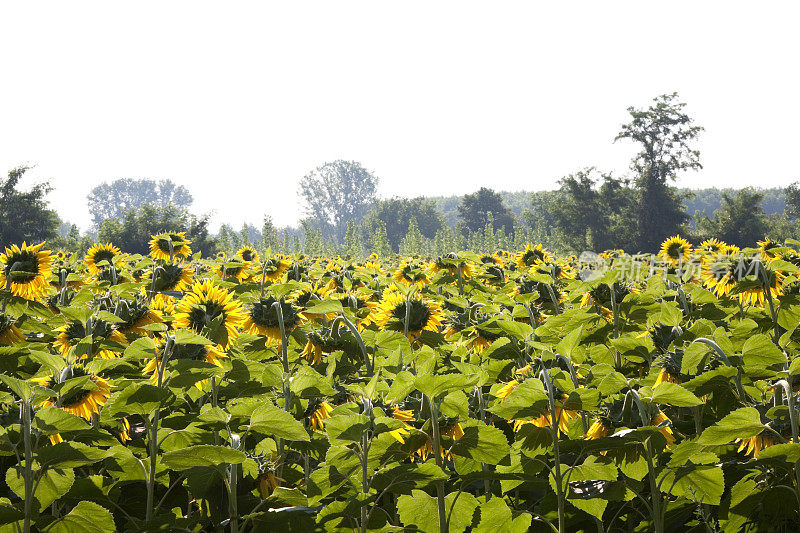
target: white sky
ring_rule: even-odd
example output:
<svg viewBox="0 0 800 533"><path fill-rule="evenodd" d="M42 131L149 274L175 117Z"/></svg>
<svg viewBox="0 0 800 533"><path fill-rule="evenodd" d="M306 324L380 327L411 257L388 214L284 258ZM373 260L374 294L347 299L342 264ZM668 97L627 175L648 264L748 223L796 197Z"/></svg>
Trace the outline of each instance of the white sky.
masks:
<svg viewBox="0 0 800 533"><path fill-rule="evenodd" d="M800 177L796 162L800 146L800 30L799 2L468 2L371 2L301 2L3 2L0 6L0 173L23 163L37 164L26 183L49 179L56 189L49 198L63 218L87 228L86 195L94 185L121 177L170 178L193 192L196 212L214 211L214 228L225 221L239 228L244 220L259 225L266 211L282 226L300 218L296 180L322 163L340 158L357 160L381 178L381 196L465 194L485 185L500 190L551 190L560 177L589 164L624 175L635 148L631 143L611 143L631 106L644 107L659 93L678 91L690 114L706 129L698 144L705 169L680 178L678 186L784 186Z"/></svg>

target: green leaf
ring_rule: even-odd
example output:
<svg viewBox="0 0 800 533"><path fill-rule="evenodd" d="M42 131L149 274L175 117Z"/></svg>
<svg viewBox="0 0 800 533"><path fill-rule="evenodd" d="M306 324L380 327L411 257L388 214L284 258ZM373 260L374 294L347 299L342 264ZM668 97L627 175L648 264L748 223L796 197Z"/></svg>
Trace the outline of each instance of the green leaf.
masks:
<svg viewBox="0 0 800 533"><path fill-rule="evenodd" d="M0 380L8 386L16 395L18 397L24 401L29 401L33 393L33 387L27 382L8 375L0 375Z"/></svg>
<svg viewBox="0 0 800 533"><path fill-rule="evenodd" d="M477 461L489 464L498 464L510 453L510 447L505 435L500 429L486 425L483 421L476 420L474 425L463 427L464 435L456 441L452 448L452 454L473 459Z"/></svg>
<svg viewBox="0 0 800 533"><path fill-rule="evenodd" d="M676 469L665 470L659 483L675 496L684 497L691 501L711 505L719 505L725 488L724 475L721 467L713 465L694 465L690 463Z"/></svg>
<svg viewBox="0 0 800 533"><path fill-rule="evenodd" d="M386 400L390 402L400 402L405 399L408 394L414 390L414 382L415 376L409 372L404 370L398 373L390 387Z"/></svg>
<svg viewBox="0 0 800 533"><path fill-rule="evenodd" d="M682 318L682 311L673 303L661 302L660 310L659 321L663 326L676 326L680 325Z"/></svg>
<svg viewBox="0 0 800 533"><path fill-rule="evenodd" d="M748 338L745 342L742 351L744 365L764 368L772 365L785 363L787 359L786 355L765 335L761 334L757 334Z"/></svg>
<svg viewBox="0 0 800 533"><path fill-rule="evenodd" d="M137 415L149 417L155 409L166 406L174 397L169 390L145 383L138 383L127 387L122 390L115 393L110 397L104 408L111 417L121 417Z"/></svg>
<svg viewBox="0 0 800 533"><path fill-rule="evenodd" d="M73 470L68 468L66 469L52 468L45 471L34 493L34 497L42 509L48 506L54 501L68 492L74 481L75 477ZM22 470L21 466L16 466L8 469L6 473L6 482L11 490L20 498L24 499L24 480L22 476Z"/></svg>
<svg viewBox="0 0 800 533"><path fill-rule="evenodd" d="M370 420L367 416L358 414L352 415L336 415L325 421L325 429L331 445L344 445L360 441L364 433L370 426Z"/></svg>
<svg viewBox="0 0 800 533"><path fill-rule="evenodd" d="M515 521L511 510L508 506L503 498L496 497L480 505L480 521L477 527L473 529L474 533L523 533L528 531L531 521L531 516L526 513L519 516Z"/></svg>
<svg viewBox="0 0 800 533"><path fill-rule="evenodd" d="M63 441L52 446L42 447L38 449L37 458L40 464L50 467L57 465L61 468L75 468L94 463L103 459L108 455L106 450L94 447L78 442Z"/></svg>
<svg viewBox="0 0 800 533"><path fill-rule="evenodd" d="M616 393L629 386L625 377L621 373L614 371L606 375L601 381L598 386L598 389L603 396L608 396Z"/></svg>
<svg viewBox="0 0 800 533"><path fill-rule="evenodd" d="M415 388L432 399L442 394L448 393L455 390L462 390L473 387L477 383L479 378L479 374L465 375L459 373L455 374L431 375L420 375L415 378Z"/></svg>
<svg viewBox="0 0 800 533"><path fill-rule="evenodd" d="M250 430L260 433L293 441L311 441L308 433L301 422L297 421L291 414L269 403L260 406L253 411L250 420Z"/></svg>
<svg viewBox="0 0 800 533"><path fill-rule="evenodd" d="M54 406L49 406L38 410L33 421L33 425L46 436L62 433L66 433L74 431L81 431L90 429L91 427L84 419Z"/></svg>
<svg viewBox="0 0 800 533"><path fill-rule="evenodd" d="M714 425L706 429L700 436L697 442L704 445L722 445L727 444L738 438L743 439L755 436L761 433L765 428L761 421L758 411L752 407L743 407L732 412L723 418Z"/></svg>
<svg viewBox="0 0 800 533"><path fill-rule="evenodd" d="M515 388L505 399L489 408L487 410L507 420L538 417L548 409L548 397L544 390L544 387L541 381L537 379L527 379Z"/></svg>
<svg viewBox="0 0 800 533"><path fill-rule="evenodd" d="M420 531L424 533L439 533L439 527L437 499L420 490L413 490L411 495L403 495L398 498L397 508L402 523L407 527L414 525ZM456 500L456 493L450 493L445 498L445 504L446 514L453 505L449 520L449 528L445 528L451 533L462 533L472 522L475 511L478 507L478 501L473 495L464 491Z"/></svg>
<svg viewBox="0 0 800 533"><path fill-rule="evenodd" d="M316 314L327 314L334 313L338 315L343 313L342 303L337 300L309 300L306 305L307 311Z"/></svg>
<svg viewBox="0 0 800 533"><path fill-rule="evenodd" d="M188 344L199 345L213 345L215 343L207 338L189 330L182 329L174 332L174 343L177 345L184 345Z"/></svg>
<svg viewBox="0 0 800 533"><path fill-rule="evenodd" d="M142 337L132 342L125 350L123 355L125 359L143 360L150 360L160 356L161 354L157 351L156 346L153 340L147 337Z"/></svg>
<svg viewBox="0 0 800 533"><path fill-rule="evenodd" d="M292 392L297 396L301 398L313 398L334 396L337 393L324 377L309 366L302 366L292 378L290 387Z"/></svg>
<svg viewBox="0 0 800 533"><path fill-rule="evenodd" d="M162 462L171 468L177 470L186 470L195 467L214 467L224 464L237 464L242 463L247 456L242 452L226 446L202 445L197 445L165 453L162 457Z"/></svg>
<svg viewBox="0 0 800 533"><path fill-rule="evenodd" d="M653 388L651 399L654 403L670 405L678 407L690 407L699 405L703 402L693 394L680 385L669 382L663 382Z"/></svg>
<svg viewBox="0 0 800 533"><path fill-rule="evenodd" d="M52 533L113 533L116 529L113 516L107 509L93 502L87 501L80 501L69 513L60 520L53 524L48 531Z"/></svg>

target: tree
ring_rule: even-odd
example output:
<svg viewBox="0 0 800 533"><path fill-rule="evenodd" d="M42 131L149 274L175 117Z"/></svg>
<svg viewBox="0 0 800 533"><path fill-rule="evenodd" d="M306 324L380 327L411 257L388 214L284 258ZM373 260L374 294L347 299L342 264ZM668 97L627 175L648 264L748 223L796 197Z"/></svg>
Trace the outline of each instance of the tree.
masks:
<svg viewBox="0 0 800 533"><path fill-rule="evenodd" d="M409 223L412 218L416 219L419 232L426 238L433 238L443 226L442 217L433 200L422 197L408 199L396 197L377 201L367 217L371 220L379 220L384 223L388 240L393 251L398 252L401 241L409 231Z"/></svg>
<svg viewBox="0 0 800 533"><path fill-rule="evenodd" d="M638 176L635 183L639 193L639 204L637 220L638 248L645 251L654 251L666 237L681 232L688 217L677 189L669 185L681 170L696 170L702 168L699 159L699 151L692 149L690 144L704 128L692 125L693 120L682 111L686 104L678 102L678 93L658 96L654 100L654 104L644 111L629 106L628 111L632 118L631 122L622 126L615 140L630 139L641 145L641 150L632 160L632 168Z"/></svg>
<svg viewBox="0 0 800 533"><path fill-rule="evenodd" d="M20 244L24 241L37 243L55 237L60 224L59 219L55 211L48 208L48 203L45 198L52 188L47 182L35 185L27 192L17 190L17 186L23 175L31 168L27 166L21 166L9 171L7 179L0 179L0 250L13 244Z"/></svg>
<svg viewBox="0 0 800 533"><path fill-rule="evenodd" d="M697 224L699 231L707 237L716 237L728 243L742 247L755 245L757 241L765 236L768 227L767 219L762 206L764 194L752 188L746 188L738 191L734 197L726 192L722 194L722 206L714 214L712 219L707 216L700 217Z"/></svg>
<svg viewBox="0 0 800 533"><path fill-rule="evenodd" d="M785 189L786 204L785 211L786 215L793 219L800 218L800 182L794 182Z"/></svg>
<svg viewBox="0 0 800 533"><path fill-rule="evenodd" d="M94 187L87 197L89 210L95 225L99 227L103 220L116 218L120 218L126 212L146 205L150 205L160 208L172 205L180 209L188 209L194 200L186 187L177 185L168 179L157 181L150 179L135 179L125 178L116 180L110 183L104 183Z"/></svg>
<svg viewBox="0 0 800 533"><path fill-rule="evenodd" d="M489 215L491 212L494 230L503 227L507 231L512 231L514 224L514 217L509 208L504 204L501 196L493 190L483 187L476 192L463 196L458 206L458 212L466 230L472 232L483 231L490 219Z"/></svg>
<svg viewBox="0 0 800 533"><path fill-rule="evenodd" d="M632 244L629 227L635 226L636 202L636 191L630 187L627 181L615 178L609 174L599 173L592 167L564 177L559 181L561 194L557 209L553 210L554 223L562 232L565 243L571 251L593 250L598 252L609 249L627 248Z"/></svg>
<svg viewBox="0 0 800 533"><path fill-rule="evenodd" d="M373 174L354 161L337 160L319 167L301 179L298 192L305 204L304 208L307 216L315 221L324 234L333 236L340 243L346 232L346 224L349 220L356 224L362 220L376 199L378 180Z"/></svg>
<svg viewBox="0 0 800 533"><path fill-rule="evenodd" d="M149 243L152 235L166 231L177 232L186 232L186 236L192 241L191 247L193 252L201 252L204 257L212 257L216 252L216 242L209 235L208 227L209 221L209 215L197 217L188 213L183 209L170 205L165 206L145 205L139 208L130 209L124 212L120 218L112 218L104 220L101 224L98 233L98 242L112 242L126 252L137 253L145 255L149 253Z"/></svg>

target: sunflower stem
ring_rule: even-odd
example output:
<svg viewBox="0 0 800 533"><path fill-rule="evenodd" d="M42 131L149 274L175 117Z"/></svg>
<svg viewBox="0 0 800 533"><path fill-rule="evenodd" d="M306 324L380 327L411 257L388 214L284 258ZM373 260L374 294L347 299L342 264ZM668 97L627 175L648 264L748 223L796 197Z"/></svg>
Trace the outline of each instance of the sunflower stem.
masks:
<svg viewBox="0 0 800 533"><path fill-rule="evenodd" d="M651 438L649 436L644 443L645 453L648 469L648 478L651 491L653 523L654 529L656 533L663 533L664 527L662 516L661 493L656 478L655 469L653 463L653 454ZM636 404L638 409L642 425L649 426L652 424L647 415L646 410L636 390L630 389L626 396L630 396Z"/></svg>
<svg viewBox="0 0 800 533"><path fill-rule="evenodd" d="M559 421L556 415L556 411L554 389L549 373L542 363L540 375L546 386L550 413L550 429L553 442L554 466L553 473L556 483L556 491L558 507L558 529L559 533L565 532L565 501L562 482L559 439Z"/></svg>
<svg viewBox="0 0 800 533"><path fill-rule="evenodd" d="M443 460L441 452L440 431L438 417L438 408L432 396L424 395L429 405L431 417L432 439L432 446L436 464L439 468L443 468ZM437 505L440 533L449 533L449 526L447 522L446 508L444 494L444 482L440 481L436 483L437 499Z"/></svg>
<svg viewBox="0 0 800 533"><path fill-rule="evenodd" d="M24 488L24 510L23 533L29 533L31 529L32 507L34 497L33 476L32 468L33 464L31 437L31 400L22 398L22 424L25 466L23 474Z"/></svg>
<svg viewBox="0 0 800 533"><path fill-rule="evenodd" d="M354 324L343 315L339 315L336 319L334 319L331 325L331 332L335 329L339 322L343 322L355 337L362 353L368 376L373 376L373 365L371 361L364 341Z"/></svg>
<svg viewBox="0 0 800 533"><path fill-rule="evenodd" d="M290 371L288 359L288 350L286 333L283 313L281 305L282 298L272 304L276 312L278 318L278 322L281 338L281 348L282 364L284 372L283 381L284 411L291 412L291 401L292 403L290 384ZM284 460L284 439L279 438L277 443L280 458L276 472L278 478L282 477L282 472Z"/></svg>
<svg viewBox="0 0 800 533"><path fill-rule="evenodd" d="M150 456L149 474L147 480L147 490L146 521L148 522L152 520L154 509L154 498L156 467L157 455L159 446L158 441L158 430L160 415L160 407L154 410L152 421L149 428L150 432L149 452ZM169 360L174 342L174 337L168 336L166 342L161 362L158 369L157 387L161 388L163 384L163 378L166 364Z"/></svg>

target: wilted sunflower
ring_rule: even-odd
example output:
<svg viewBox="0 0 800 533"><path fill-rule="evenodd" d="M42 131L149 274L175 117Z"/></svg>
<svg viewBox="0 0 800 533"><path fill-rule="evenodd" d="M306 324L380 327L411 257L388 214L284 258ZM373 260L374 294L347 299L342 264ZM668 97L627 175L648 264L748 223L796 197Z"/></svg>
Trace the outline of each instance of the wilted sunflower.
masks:
<svg viewBox="0 0 800 533"><path fill-rule="evenodd" d="M21 246L13 245L0 255L0 289L5 289L9 284L12 294L32 301L45 294L48 288L47 278L51 275L52 270L51 263L51 252L40 250L45 243L29 246L24 241Z"/></svg>
<svg viewBox="0 0 800 533"><path fill-rule="evenodd" d="M281 337L278 314L273 305L279 301L270 296L261 299L253 304L247 315L243 325L243 330L249 333L263 335L274 341L281 342ZM299 325L305 322L305 317L292 303L281 300L279 304L282 312L285 332L287 336Z"/></svg>
<svg viewBox="0 0 800 533"><path fill-rule="evenodd" d="M85 265L91 274L95 276L99 274L100 270L116 264L115 261L121 253L117 247L110 243L103 244L99 243L93 246L88 250L84 260ZM109 264L100 264L106 262Z"/></svg>
<svg viewBox="0 0 800 533"><path fill-rule="evenodd" d="M191 289L176 306L175 327L189 329L199 334L216 319L220 317L226 333L224 342L219 343L226 349L238 335L238 328L245 321L245 315L239 302L233 298L233 294L225 289L216 286L210 281L193 284Z"/></svg>
<svg viewBox="0 0 800 533"><path fill-rule="evenodd" d="M170 261L174 259L178 259L182 260L187 258L193 253L190 247L191 241L186 237L185 232L175 233L167 232L152 236L150 243L150 254L153 259L157 260Z"/></svg>
<svg viewBox="0 0 800 533"><path fill-rule="evenodd" d="M189 360L200 361L222 367L222 360L227 356L220 345L182 344L173 346L173 352L170 354L169 361L176 360ZM157 383L161 361L161 357L159 354L157 357L150 359L143 369L142 373L150 376L151 381ZM206 378L195 383L195 385L198 389L203 390L208 382Z"/></svg>
<svg viewBox="0 0 800 533"><path fill-rule="evenodd" d="M691 251L691 246L687 240L677 235L666 239L662 244L660 251L658 255L663 261L671 266L677 266L685 264L689 259Z"/></svg>
<svg viewBox="0 0 800 533"><path fill-rule="evenodd" d="M381 301L375 309L373 321L379 328L391 327L398 331L404 331L407 306L408 306L408 326L407 333L411 341L425 331L431 331L436 332L441 325L443 317L440 304L436 301L413 297L408 300L398 292L388 289L384 293Z"/></svg>
<svg viewBox="0 0 800 533"><path fill-rule="evenodd" d="M425 271L426 269L424 264L419 264L412 261L402 260L392 275L392 279L400 283L407 285L415 284L419 287L423 287L431 282L430 281Z"/></svg>
<svg viewBox="0 0 800 533"><path fill-rule="evenodd" d="M15 320L7 314L0 312L0 345L9 346L25 340L25 337L23 333L15 324Z"/></svg>
<svg viewBox="0 0 800 533"><path fill-rule="evenodd" d="M333 407L328 402L322 401L311 407L316 407L310 414L309 418L313 429L318 430L324 430L324 421L330 418L330 414L333 410Z"/></svg>
<svg viewBox="0 0 800 533"><path fill-rule="evenodd" d="M737 450L738 452L744 451L746 455L751 455L755 458L758 458L759 453L764 449L774 445L778 442L770 435L763 433L755 436L743 439L736 439L736 442L742 442Z"/></svg>
<svg viewBox="0 0 800 533"><path fill-rule="evenodd" d="M78 320L73 320L58 329L57 339L53 342L53 347L59 349L63 357L67 357L71 348L77 346L80 341L91 334L92 338L91 354L81 353L78 359L96 358L109 359L117 357L118 353L111 348L102 345L107 342L121 344L127 344L127 339L118 331L114 325L101 319L92 319L91 331L87 330L87 325Z"/></svg>
<svg viewBox="0 0 800 533"><path fill-rule="evenodd" d="M536 246L527 245L523 251L517 256L516 264L521 269L545 263L553 263L553 255L545 248L540 244L534 245Z"/></svg>
<svg viewBox="0 0 800 533"><path fill-rule="evenodd" d="M93 413L98 413L111 395L111 387L108 381L96 375L88 373L81 365L72 365L69 378L78 378L89 375L90 379L85 385L80 387L70 388L66 396L61 397L59 407L63 410L88 420L92 419ZM52 381L52 377L46 376L35 380L43 386L48 386ZM55 405L53 401L48 399L41 404L42 407Z"/></svg>

